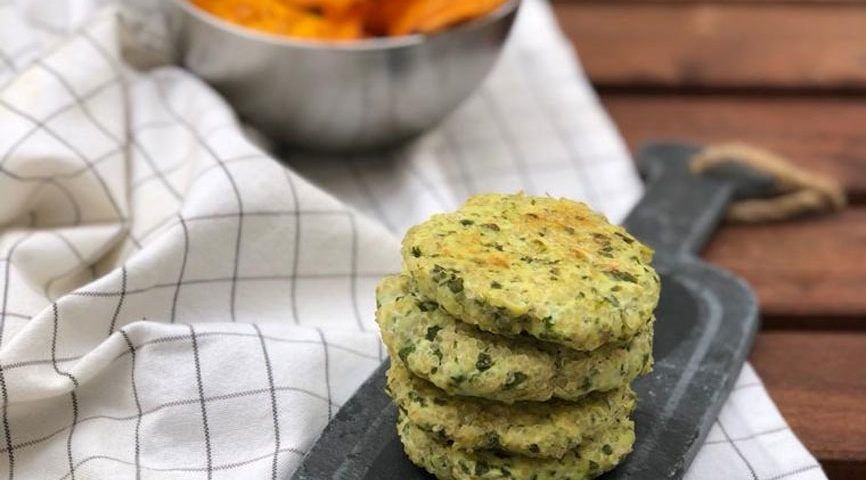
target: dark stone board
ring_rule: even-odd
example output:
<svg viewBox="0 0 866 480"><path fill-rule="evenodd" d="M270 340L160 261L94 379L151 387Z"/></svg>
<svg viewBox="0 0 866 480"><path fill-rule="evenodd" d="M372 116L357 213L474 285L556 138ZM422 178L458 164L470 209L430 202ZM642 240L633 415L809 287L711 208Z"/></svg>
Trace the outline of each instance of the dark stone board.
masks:
<svg viewBox="0 0 866 480"><path fill-rule="evenodd" d="M627 229L657 250L654 264L662 279L662 295L656 314L654 355L656 360L654 372L633 383L639 399L635 416L637 439L633 453L617 468L602 479L681 479L700 447L730 391L749 352L758 328L758 311L755 296L744 282L730 273L701 261L695 254L713 232L731 198L765 194L772 180L742 168L727 168L714 177L696 177L689 172L688 159L698 150L694 145L658 144L644 147L637 162L647 181L646 194L624 222ZM361 387L355 395L343 406L295 472L293 480L408 480L433 478L407 460L395 430L396 410L384 392L386 361Z"/></svg>

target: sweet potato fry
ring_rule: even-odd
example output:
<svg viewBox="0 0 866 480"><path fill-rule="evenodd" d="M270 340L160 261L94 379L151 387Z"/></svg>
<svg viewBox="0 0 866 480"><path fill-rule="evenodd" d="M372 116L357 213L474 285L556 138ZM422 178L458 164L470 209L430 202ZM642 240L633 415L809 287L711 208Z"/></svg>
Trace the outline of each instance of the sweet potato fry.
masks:
<svg viewBox="0 0 866 480"><path fill-rule="evenodd" d="M390 26L398 21L415 2L414 0L373 0L370 7L366 13L364 20L367 32L375 36L384 36L389 34Z"/></svg>
<svg viewBox="0 0 866 480"><path fill-rule="evenodd" d="M418 33L431 33L484 15L496 9L499 5L503 4L505 0L473 0L453 1L444 0L430 2L430 6L423 17L415 24L414 31Z"/></svg>
<svg viewBox="0 0 866 480"><path fill-rule="evenodd" d="M502 4L506 0L188 0L200 8L233 23L266 32L290 37L327 40L349 40L375 36L395 36L419 33L428 34L485 15Z"/></svg>
<svg viewBox="0 0 866 480"><path fill-rule="evenodd" d="M265 1L235 0L192 0L194 4L205 10L230 22L265 32L284 35L291 35L294 29L294 25L299 22L315 20L306 10L285 5L279 2Z"/></svg>
<svg viewBox="0 0 866 480"><path fill-rule="evenodd" d="M399 13L399 14L388 23L387 34L393 36L407 35L415 32L417 24L422 20L429 10L432 4L431 0L407 0L405 6Z"/></svg>

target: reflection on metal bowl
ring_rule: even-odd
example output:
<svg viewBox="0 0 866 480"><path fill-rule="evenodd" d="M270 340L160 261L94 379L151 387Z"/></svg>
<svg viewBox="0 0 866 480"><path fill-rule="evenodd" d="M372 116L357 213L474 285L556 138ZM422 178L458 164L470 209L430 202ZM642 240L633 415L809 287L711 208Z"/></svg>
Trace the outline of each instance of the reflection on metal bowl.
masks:
<svg viewBox="0 0 866 480"><path fill-rule="evenodd" d="M343 43L332 43L296 40L264 34L227 23L199 9L185 0L169 0L168 18L181 63L220 91L241 115L273 139L295 147L320 151L362 151L390 146L411 138L436 125L477 88L493 65L508 35L519 5L519 0L510 0L486 16L433 35L369 39Z"/></svg>

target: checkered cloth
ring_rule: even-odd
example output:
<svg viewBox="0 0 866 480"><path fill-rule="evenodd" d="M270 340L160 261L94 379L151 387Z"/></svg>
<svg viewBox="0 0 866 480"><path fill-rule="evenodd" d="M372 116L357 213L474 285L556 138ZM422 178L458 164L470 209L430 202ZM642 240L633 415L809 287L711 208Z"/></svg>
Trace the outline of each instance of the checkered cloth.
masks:
<svg viewBox="0 0 866 480"><path fill-rule="evenodd" d="M445 124L402 152L380 157L288 158L288 169L245 139L229 107L203 83L176 67L136 69L129 62L158 59L165 51L154 11L139 10L120 23L115 6L84 0L25 0L0 4L0 393L2 400L0 479L110 478L209 479L286 478L330 419L384 356L373 320L375 282L399 267L397 239L406 227L435 211L451 209L472 192L522 190L584 199L619 221L640 195L640 186L624 148L555 27L546 4L528 0L502 62L478 94ZM818 465L786 425L751 368L747 367L687 477L693 479L825 479Z"/></svg>

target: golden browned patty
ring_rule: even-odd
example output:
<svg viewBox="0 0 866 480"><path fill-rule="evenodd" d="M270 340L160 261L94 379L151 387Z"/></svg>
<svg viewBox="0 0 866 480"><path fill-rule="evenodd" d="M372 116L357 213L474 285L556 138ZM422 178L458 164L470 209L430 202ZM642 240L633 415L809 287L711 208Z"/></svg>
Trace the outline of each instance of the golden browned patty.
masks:
<svg viewBox="0 0 866 480"><path fill-rule="evenodd" d="M546 402L522 402L507 404L487 400L449 395L427 382L411 374L398 362L393 362L388 372L387 385L389 394L409 421L440 439L454 443L454 447L469 451L494 448L502 451L533 457L559 458L583 442L626 420L635 407L635 393L627 386L608 392L593 394L577 402L557 400Z"/></svg>
<svg viewBox="0 0 866 480"><path fill-rule="evenodd" d="M425 300L413 291L410 279L403 274L383 278L377 289L377 319L384 342L395 355L394 362L401 362L412 372L451 394L487 398L503 402L526 401L543 401L552 398L576 400L594 391L605 391L622 387L638 376L650 372L652 365L652 321L624 344L607 344L591 352L582 352L528 337L506 337L485 332L472 325L461 322L441 309L436 302Z"/></svg>
<svg viewBox="0 0 866 480"><path fill-rule="evenodd" d="M614 468L631 450L635 439L633 424L630 420L625 420L607 430L599 436L582 444L558 459L535 458L492 451L482 451L470 452L451 446L407 420L402 414L398 421L398 433L404 445L404 449L411 460L441 480L582 480L594 478Z"/></svg>
<svg viewBox="0 0 866 480"><path fill-rule="evenodd" d="M409 230L403 241L402 253L405 272L412 277L420 293L457 318L494 333L515 336L525 333L542 340L558 343L579 350L593 350L607 343L626 341L645 328L658 301L659 277L650 265L653 252L620 227L613 225L583 204L564 199L515 195L488 194L472 197L456 212L436 215Z"/></svg>

